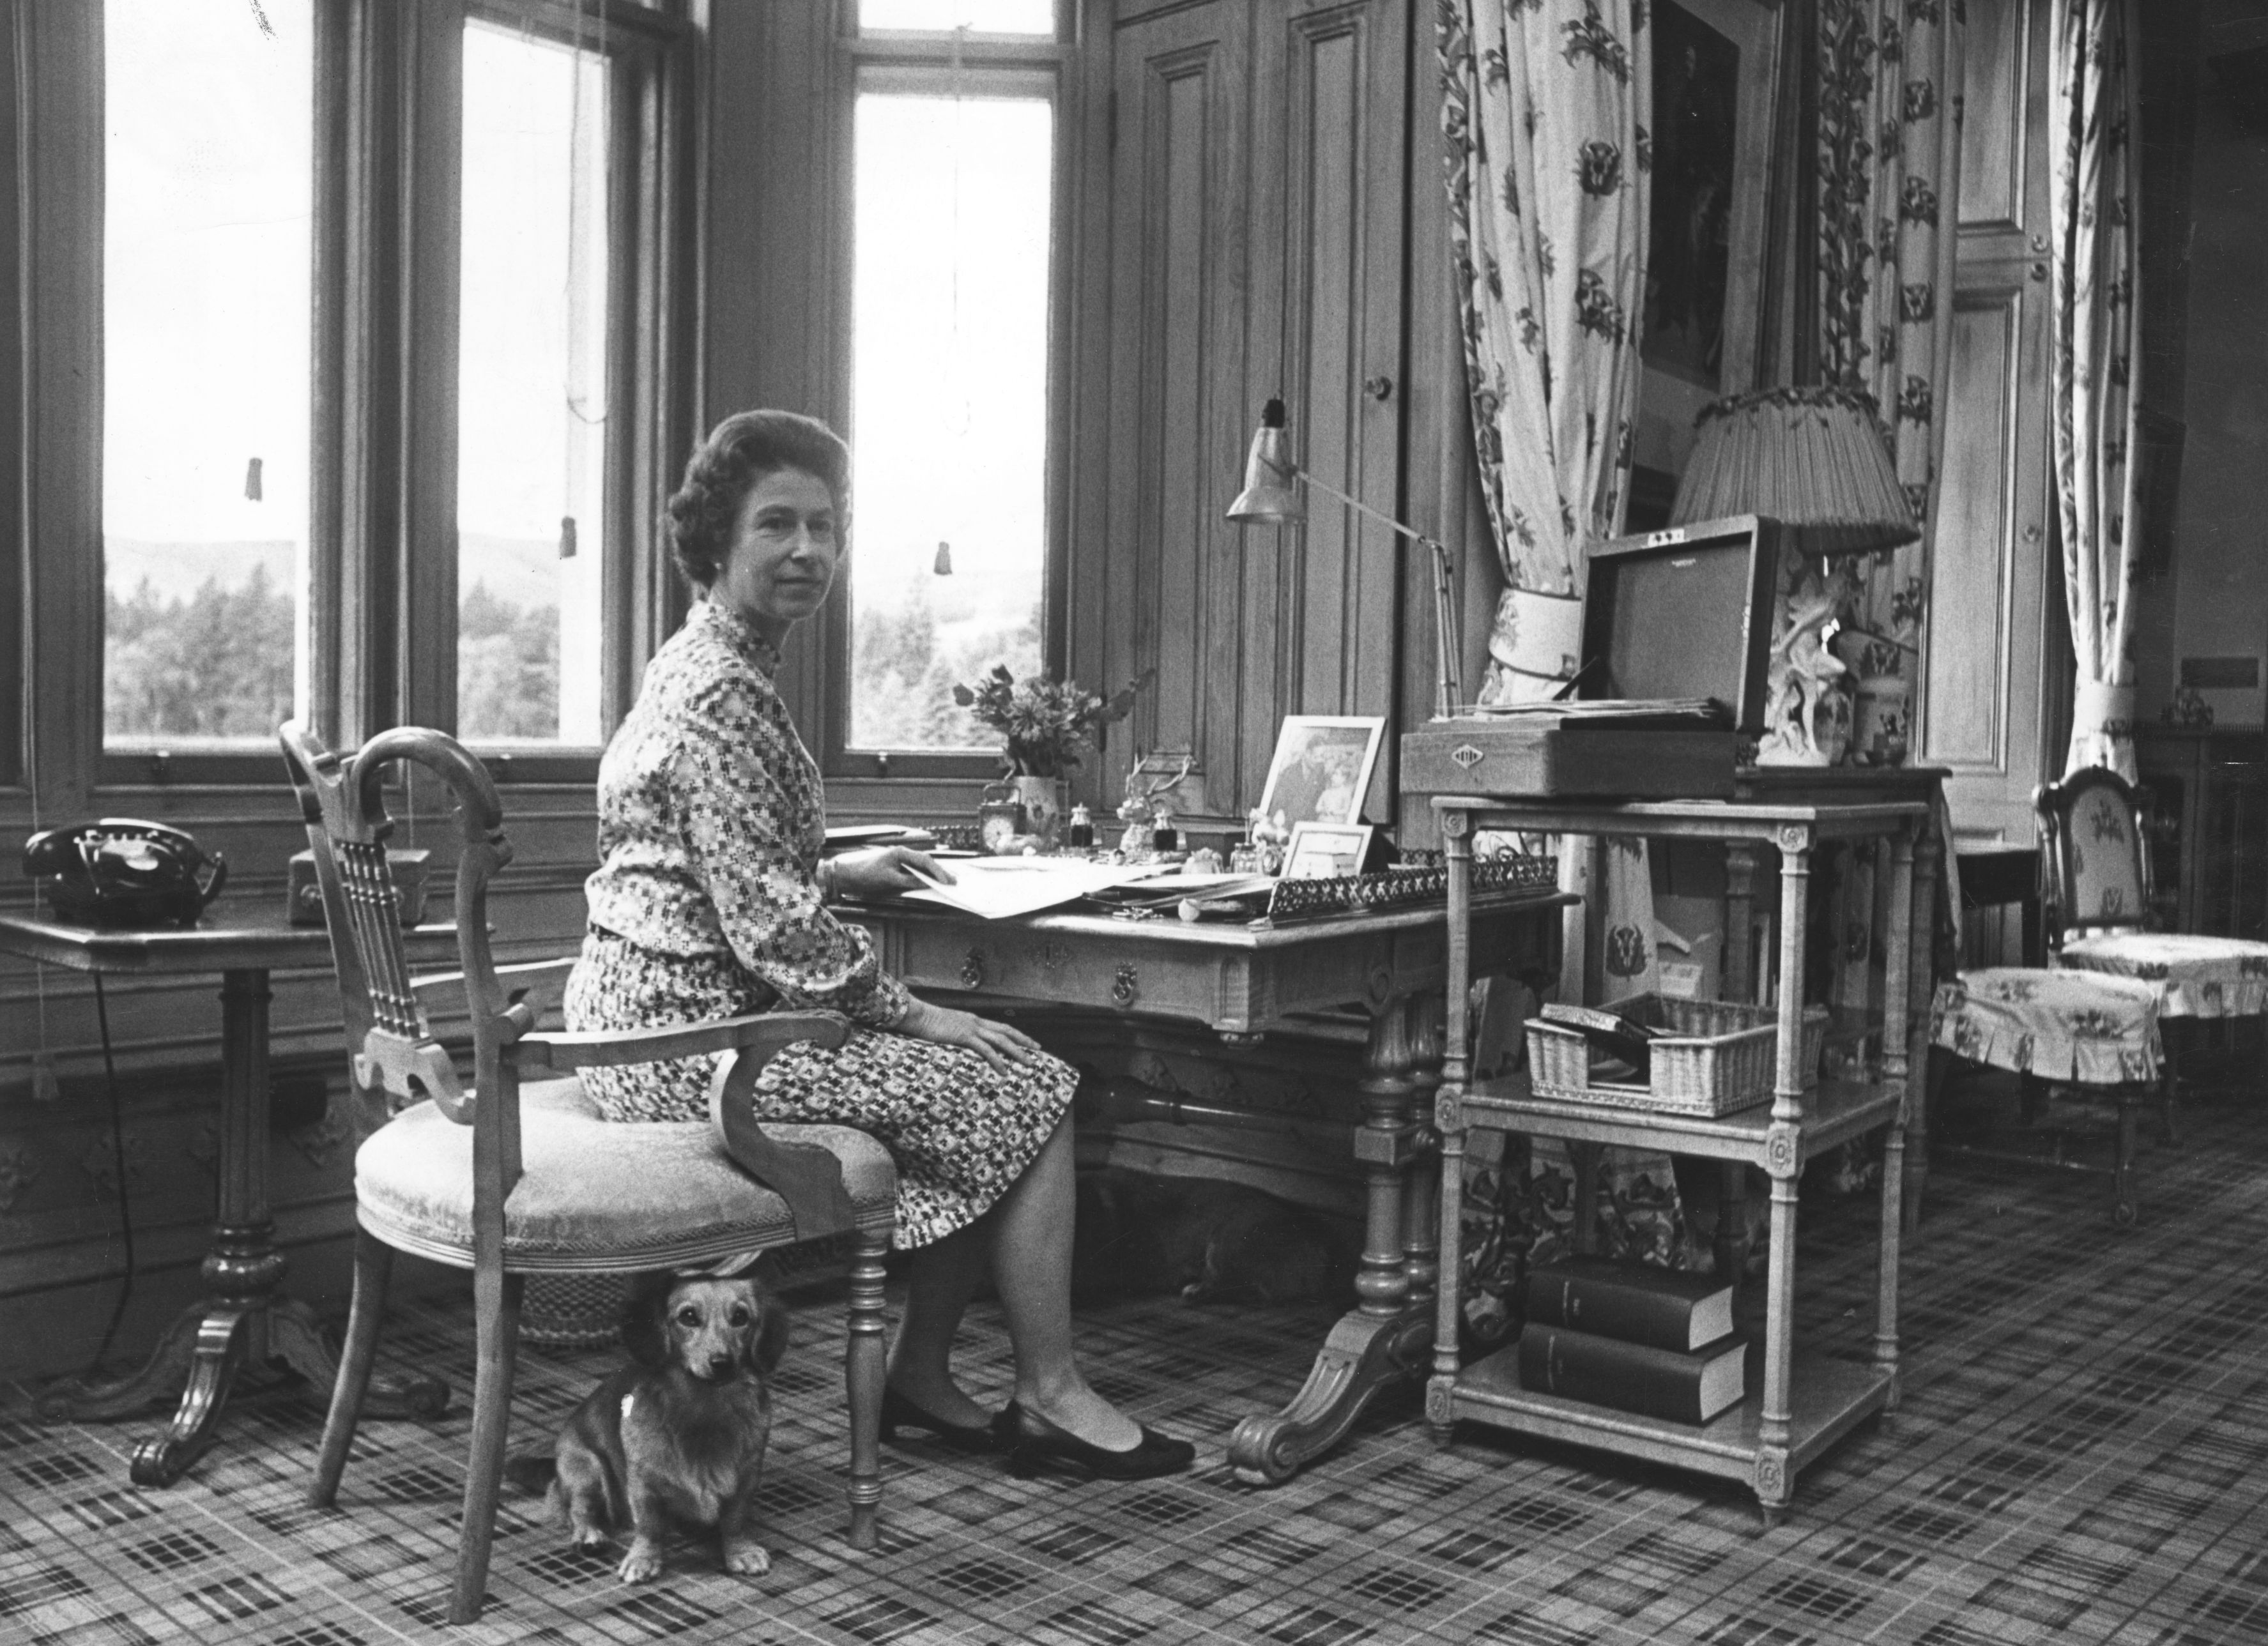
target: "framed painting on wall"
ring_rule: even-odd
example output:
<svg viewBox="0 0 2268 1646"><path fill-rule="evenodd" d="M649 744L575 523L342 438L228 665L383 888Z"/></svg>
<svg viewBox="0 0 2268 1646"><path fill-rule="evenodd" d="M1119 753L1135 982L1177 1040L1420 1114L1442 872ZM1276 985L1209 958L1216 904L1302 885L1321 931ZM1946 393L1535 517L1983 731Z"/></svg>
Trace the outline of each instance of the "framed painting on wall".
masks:
<svg viewBox="0 0 2268 1646"><path fill-rule="evenodd" d="M1634 458L1638 467L1672 476L1683 473L1699 411L1714 399L1755 386L1764 283L1782 8L1768 0L1657 0L1652 11L1653 108L1648 263L1640 345L1642 371Z"/></svg>

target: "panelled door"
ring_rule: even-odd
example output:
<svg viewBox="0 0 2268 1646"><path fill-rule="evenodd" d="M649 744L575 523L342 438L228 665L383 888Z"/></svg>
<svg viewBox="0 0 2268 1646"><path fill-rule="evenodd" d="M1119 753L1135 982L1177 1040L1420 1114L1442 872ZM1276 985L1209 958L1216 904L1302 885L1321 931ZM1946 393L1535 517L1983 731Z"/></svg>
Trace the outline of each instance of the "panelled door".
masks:
<svg viewBox="0 0 2268 1646"><path fill-rule="evenodd" d="M1951 371L1941 412L1947 420L1928 620L1926 686L1921 716L1923 759L1950 769L1946 792L1960 836L2033 841L2032 788L2060 766L2061 749L2050 747L2057 700L2043 686L2051 669L2068 666L2052 602L2063 599L2056 554L2047 395L2050 303L2046 134L2048 5L2042 0L1970 0L1961 202Z"/></svg>
<svg viewBox="0 0 2268 1646"><path fill-rule="evenodd" d="M1134 738L1146 750L1186 750L1197 762L1187 800L1202 817L1233 819L1258 797L1281 716L1292 713L1394 714L1399 612L1396 538L1316 492L1304 528L1237 527L1224 519L1262 404L1276 394L1288 401L1296 456L1319 477L1390 514L1399 504L1409 0L1228 0L1168 6L1124 0L1114 11L1106 411L1087 405L1108 503L1090 518L1105 540L1101 608L1088 614L1113 681L1154 665L1158 682L1137 710ZM1388 816L1381 769L1368 814Z"/></svg>

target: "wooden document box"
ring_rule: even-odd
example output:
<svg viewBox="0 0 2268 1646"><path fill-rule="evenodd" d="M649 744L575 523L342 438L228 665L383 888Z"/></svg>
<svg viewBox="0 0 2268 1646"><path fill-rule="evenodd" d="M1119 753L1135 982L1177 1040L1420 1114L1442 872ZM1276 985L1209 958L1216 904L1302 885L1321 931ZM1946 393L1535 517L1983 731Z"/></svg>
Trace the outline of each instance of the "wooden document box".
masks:
<svg viewBox="0 0 2268 1646"><path fill-rule="evenodd" d="M1693 726L1646 727L1532 714L1514 717L1467 716L1432 722L1402 738L1401 785L1405 793L1647 798L1729 798L1734 796L1736 732Z"/></svg>

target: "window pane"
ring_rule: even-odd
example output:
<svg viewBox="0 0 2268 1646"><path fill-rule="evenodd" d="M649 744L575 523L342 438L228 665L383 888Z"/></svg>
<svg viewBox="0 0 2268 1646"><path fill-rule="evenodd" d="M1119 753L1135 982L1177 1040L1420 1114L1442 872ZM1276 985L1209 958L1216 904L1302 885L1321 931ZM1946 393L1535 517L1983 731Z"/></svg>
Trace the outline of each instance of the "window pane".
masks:
<svg viewBox="0 0 2268 1646"><path fill-rule="evenodd" d="M312 28L308 0L265 0L262 7L182 5L176 0L106 0L103 460L105 738L111 746L271 747L276 726L305 703L311 375Z"/></svg>
<svg viewBox="0 0 2268 1646"><path fill-rule="evenodd" d="M1045 555L1045 480L1052 104L1043 99L966 99L865 93L857 101L853 413L855 473L850 582L853 668L850 744L871 749L992 748L996 739L951 702L951 686L1003 661L1020 677L1039 668ZM939 543L950 544L951 576L936 576Z"/></svg>
<svg viewBox="0 0 2268 1646"><path fill-rule="evenodd" d="M604 57L475 23L467 25L464 59L459 483L458 726L467 741L600 744L600 574L606 550L604 460L608 388L607 77Z"/></svg>
<svg viewBox="0 0 2268 1646"><path fill-rule="evenodd" d="M1055 34L1055 0L860 0L859 20L861 30L949 31L962 26L979 33Z"/></svg>

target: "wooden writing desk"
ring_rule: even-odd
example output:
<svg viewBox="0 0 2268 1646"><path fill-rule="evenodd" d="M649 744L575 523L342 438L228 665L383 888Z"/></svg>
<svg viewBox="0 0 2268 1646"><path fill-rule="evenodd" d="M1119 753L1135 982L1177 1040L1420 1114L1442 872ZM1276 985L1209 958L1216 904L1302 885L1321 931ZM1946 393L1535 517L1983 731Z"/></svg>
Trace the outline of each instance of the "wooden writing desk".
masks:
<svg viewBox="0 0 2268 1646"><path fill-rule="evenodd" d="M269 1201L269 974L277 967L331 966L329 938L323 927L288 927L275 911L258 913L223 900L192 928L108 931L12 913L0 913L0 951L97 975L219 973L223 1020L216 1220L212 1248L202 1265L210 1296L176 1319L141 1371L99 1385L70 1378L49 1385L39 1399L41 1415L61 1420L122 1418L180 1396L174 1418L165 1432L135 1449L129 1472L136 1485L170 1485L212 1444L219 1414L240 1366L279 1360L321 1389L330 1388L337 1365L312 1310L279 1291L287 1260L274 1246ZM374 1392L383 1412L437 1415L446 1402L446 1387L428 1378ZM412 959L438 961L455 958L454 926L439 923L403 934Z"/></svg>
<svg viewBox="0 0 2268 1646"><path fill-rule="evenodd" d="M1440 992L1448 972L1445 923L1440 905L1307 921L1275 928L1060 913L990 922L933 905L873 904L840 911L873 934L885 967L925 995L957 996L968 1005L1064 1005L1197 1024L1238 1045L1295 1029L1297 1016L1359 1005L1370 1016L1355 1152L1366 1175L1366 1227L1354 1308L1331 1330L1302 1389L1284 1412L1241 1420L1228 1442L1233 1470L1248 1484L1278 1484L1337 1442L1381 1387L1426 1370L1439 1270L1432 1184L1438 1139L1430 1120L1443 1053ZM1561 893L1543 890L1474 898L1470 927L1474 973L1557 971Z"/></svg>

